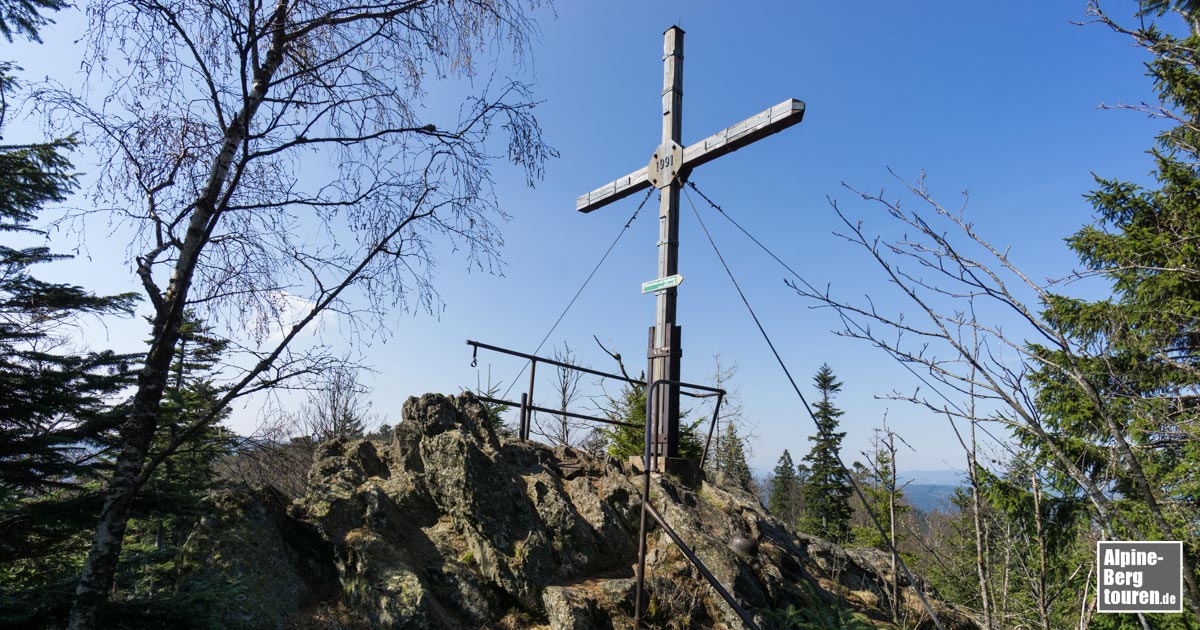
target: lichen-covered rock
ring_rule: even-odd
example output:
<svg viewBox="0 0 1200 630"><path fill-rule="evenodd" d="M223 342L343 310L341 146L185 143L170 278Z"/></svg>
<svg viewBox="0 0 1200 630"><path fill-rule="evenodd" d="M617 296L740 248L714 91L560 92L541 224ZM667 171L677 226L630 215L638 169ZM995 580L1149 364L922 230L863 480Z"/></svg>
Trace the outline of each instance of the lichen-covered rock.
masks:
<svg viewBox="0 0 1200 630"><path fill-rule="evenodd" d="M343 557L340 563L342 587L345 603L358 612L375 627L420 629L435 627L433 605L429 591L402 551L368 528L352 530L343 539Z"/></svg>
<svg viewBox="0 0 1200 630"><path fill-rule="evenodd" d="M255 600L276 599L260 607L230 606L230 627L275 627L315 597L290 538L271 529L309 532L323 564L313 570L334 593L324 604L344 606L372 627L439 630L494 627L563 630L632 628L641 479L614 458L499 439L478 400L469 394L453 397L429 394L406 401L403 419L385 445L363 440L334 440L318 447L305 492L285 513L277 496L259 517L250 504L227 510L211 526L198 528L192 555L215 554L214 561L196 561L210 573L223 571L258 590ZM869 551L853 552L792 531L773 520L749 493L708 483L694 490L669 477L653 479L651 501L664 519L763 628L779 627L784 616L838 608L854 610L860 621L885 629L890 564ZM647 542L647 621L660 628L741 628L740 618L703 579L662 528L651 525ZM946 630L976 630L970 619L935 600ZM248 539L279 559L248 557L234 561L220 560ZM913 586L902 582L900 600L910 620L922 618Z"/></svg>
<svg viewBox="0 0 1200 630"><path fill-rule="evenodd" d="M334 595L337 586L330 551L312 528L288 518L286 514L287 502L283 495L271 489L258 487L215 492L206 499L207 512L185 542L178 561L180 569L179 590L182 595L200 596L204 593L223 593L207 606L216 627L257 629L280 628L302 608Z"/></svg>
<svg viewBox="0 0 1200 630"><path fill-rule="evenodd" d="M771 517L762 506L743 491L704 483L697 493L667 480L655 479L650 499L668 524L753 617L761 628L777 627L781 612L791 609L813 614L811 621L823 624L820 610L846 609L865 627L898 628L888 620L890 574L885 570L887 554L869 549L848 550L815 537L793 532ZM664 628L739 628L744 626L735 612L703 582L662 529L652 532L647 559L647 579L651 600L648 606L651 621ZM915 591L907 581L901 581L898 601L908 625L923 630L935 628ZM978 625L969 616L937 599L935 592L925 591L944 630L978 630ZM755 543L747 546L734 543L737 538Z"/></svg>
<svg viewBox="0 0 1200 630"><path fill-rule="evenodd" d="M306 494L292 506L291 515L316 527L333 551L345 603L373 622L390 627L445 628L486 626L513 608L528 611L533 618L544 615L542 593L546 587L585 575L614 570L628 572L634 549L637 492L618 466L572 452L572 479L568 482L561 466L567 456L533 444L502 444L487 420L483 407L470 394L457 397L427 395L405 402L403 418L385 449L367 441L335 440L318 447Z"/></svg>
<svg viewBox="0 0 1200 630"><path fill-rule="evenodd" d="M554 630L624 630L633 628L633 620L629 612L633 610L635 580L631 578L589 580L563 586L548 586L543 591L542 598L550 628Z"/></svg>

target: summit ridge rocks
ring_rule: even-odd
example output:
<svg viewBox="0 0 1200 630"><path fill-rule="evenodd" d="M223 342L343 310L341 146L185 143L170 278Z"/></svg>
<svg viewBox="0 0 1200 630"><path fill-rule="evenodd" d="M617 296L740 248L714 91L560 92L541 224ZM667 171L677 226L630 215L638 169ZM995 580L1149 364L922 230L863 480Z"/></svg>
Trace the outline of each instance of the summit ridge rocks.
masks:
<svg viewBox="0 0 1200 630"><path fill-rule="evenodd" d="M634 573L640 500L631 470L614 458L526 442L508 441L495 433L480 402L473 395L448 396L428 394L406 401L402 418L387 443L339 439L320 445L308 476L306 493L289 506L279 493L263 489L226 490L208 499L212 514L202 520L185 545L181 591L219 583L232 584L241 594L215 603L213 613L223 625L254 628L380 627L422 629L495 628L632 628ZM887 555L862 549L849 551L781 526L749 493L705 482L696 492L667 477L653 480L651 499L670 525L765 628L779 627L779 611L839 607L853 611L867 627L890 628L884 613ZM740 628L741 623L660 529L652 529L648 538L647 577L652 623L667 628ZM966 615L938 601L938 614L946 630L971 630L977 627ZM348 620L339 625L319 624L320 612L337 609ZM902 607L921 618L915 595L906 584Z"/></svg>

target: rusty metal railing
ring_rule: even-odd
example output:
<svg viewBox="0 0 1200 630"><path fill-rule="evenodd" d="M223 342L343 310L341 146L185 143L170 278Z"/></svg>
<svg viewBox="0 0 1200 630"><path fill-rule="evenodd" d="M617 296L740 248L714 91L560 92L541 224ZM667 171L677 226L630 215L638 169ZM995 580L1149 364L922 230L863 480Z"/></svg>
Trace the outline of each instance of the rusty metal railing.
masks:
<svg viewBox="0 0 1200 630"><path fill-rule="evenodd" d="M548 408L536 405L533 399L537 364L542 363L633 385L646 385L645 381L550 359L468 339L465 344L473 347L472 363L475 363L480 349L522 358L530 361L530 372L528 390L522 394L519 402L486 396L477 396L480 400L495 404L502 404L519 409L518 426L518 440L529 441L533 413L538 412L605 424L641 428L643 424L631 423L604 417L593 416L565 410ZM723 389L688 383L679 382L683 395L695 398L718 397L701 461L701 470L708 455L712 438L725 392Z"/></svg>
<svg viewBox="0 0 1200 630"><path fill-rule="evenodd" d="M487 396L479 396L481 401L518 407L520 411L518 437L522 442L529 439L532 413L539 412L614 425L644 428L644 448L642 458L643 477L639 534L635 611L635 628L640 628L644 602L647 518L653 519L675 543L691 563L751 630L760 630L747 611L740 605L687 544L682 540L650 502L650 475L656 463L651 444L658 441L657 423L649 422L639 424L538 406L533 402L533 396L537 363L543 363L629 384L646 386L646 418L651 418L655 393L661 385L675 385L680 387L682 395L697 398L717 397L700 464L701 472L708 456L721 405L726 392L720 388L662 379L649 383L626 376L600 371L467 339L466 344L473 347L472 365L476 363L478 350L482 349L523 358L530 361L529 390L522 393L520 403Z"/></svg>
<svg viewBox="0 0 1200 630"><path fill-rule="evenodd" d="M641 628L645 574L647 516L653 518L722 598L738 615L746 626L752 630L760 630L753 619L703 563L691 548L687 546L656 509L650 504L650 492L652 423L646 423L643 459L643 477L639 534L638 561L635 597L635 628ZM683 383L666 379L659 379L652 382L647 389L647 418L653 406L654 393L659 386L671 384L683 386ZM714 427L716 415L714 412Z"/></svg>

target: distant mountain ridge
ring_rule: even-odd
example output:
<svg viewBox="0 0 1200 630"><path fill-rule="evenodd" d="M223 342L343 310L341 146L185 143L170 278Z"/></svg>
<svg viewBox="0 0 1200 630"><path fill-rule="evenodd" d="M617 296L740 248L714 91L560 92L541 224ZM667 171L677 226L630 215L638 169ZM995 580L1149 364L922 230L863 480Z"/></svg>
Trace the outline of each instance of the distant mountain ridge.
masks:
<svg viewBox="0 0 1200 630"><path fill-rule="evenodd" d="M928 513L939 509L945 511L952 508L951 499L956 489L963 485L965 472L947 469L939 470L921 470L899 471L897 475L900 483L909 482L904 488L904 495L907 502L915 508Z"/></svg>
<svg viewBox="0 0 1200 630"><path fill-rule="evenodd" d="M951 485L956 486L961 485L965 482L966 471L951 469L918 469L916 470L899 470L897 476L901 482L910 481L915 484L934 485Z"/></svg>

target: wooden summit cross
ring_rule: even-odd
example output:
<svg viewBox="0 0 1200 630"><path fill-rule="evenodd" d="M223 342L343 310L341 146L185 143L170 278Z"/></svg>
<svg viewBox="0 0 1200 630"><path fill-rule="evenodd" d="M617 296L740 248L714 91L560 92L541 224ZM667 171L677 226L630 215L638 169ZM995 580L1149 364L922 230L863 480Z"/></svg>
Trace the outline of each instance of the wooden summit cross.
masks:
<svg viewBox="0 0 1200 630"><path fill-rule="evenodd" d="M806 108L802 101L790 99L684 148L680 146L682 123L682 95L683 29L673 26L664 33L664 85L662 93L662 138L648 165L577 198L577 211L587 213L652 186L661 190L660 197L657 280L643 286L656 293L655 325L650 328L648 384L660 379L680 381L680 327L676 325L676 287L681 279L676 277L678 270L678 217L680 188L692 169L800 122ZM665 385L655 394L656 404L648 421L655 423L658 440L653 446L654 459L679 457L679 387Z"/></svg>

